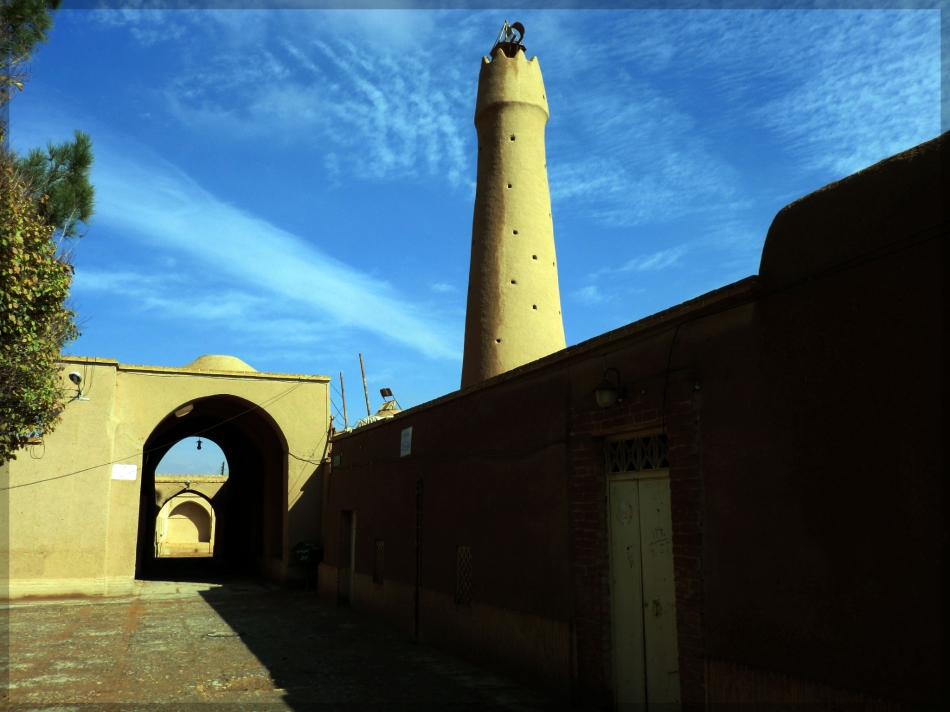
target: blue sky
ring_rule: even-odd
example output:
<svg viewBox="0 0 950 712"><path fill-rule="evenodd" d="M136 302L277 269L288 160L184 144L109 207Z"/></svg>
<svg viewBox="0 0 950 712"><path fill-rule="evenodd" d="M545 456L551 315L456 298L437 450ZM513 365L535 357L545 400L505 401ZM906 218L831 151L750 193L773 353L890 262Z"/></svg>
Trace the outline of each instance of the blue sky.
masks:
<svg viewBox="0 0 950 712"><path fill-rule="evenodd" d="M182 366L203 353L233 354L261 371L347 376L350 422L361 416L358 352L363 352L374 410L382 387L390 387L405 408L458 389L475 183L475 131L472 121L479 65L505 19L525 24L528 55L539 57L551 108L546 145L567 344L577 343L757 272L762 245L774 213L796 198L940 133L940 16L938 10L456 11L250 11L64 10L32 65L32 78L11 106L12 148L21 151L86 130L94 138L97 214L75 249L74 305L84 323L72 354L116 358L125 363Z"/></svg>

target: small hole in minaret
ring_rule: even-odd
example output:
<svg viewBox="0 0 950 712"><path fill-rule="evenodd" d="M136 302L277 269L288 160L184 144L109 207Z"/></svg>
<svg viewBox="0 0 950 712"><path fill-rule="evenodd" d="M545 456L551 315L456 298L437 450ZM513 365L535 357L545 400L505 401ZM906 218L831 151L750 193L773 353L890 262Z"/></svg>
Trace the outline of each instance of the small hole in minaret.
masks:
<svg viewBox="0 0 950 712"><path fill-rule="evenodd" d="M515 141L515 135L511 135L510 137L510 141Z"/></svg>
<svg viewBox="0 0 950 712"><path fill-rule="evenodd" d="M511 284L516 284L516 280L511 280Z"/></svg>
<svg viewBox="0 0 950 712"><path fill-rule="evenodd" d="M501 341L501 339L500 338L496 338L496 343L500 343Z"/></svg>
<svg viewBox="0 0 950 712"><path fill-rule="evenodd" d="M508 183L507 186L509 189L512 188L512 184L510 183Z"/></svg>
<svg viewBox="0 0 950 712"><path fill-rule="evenodd" d="M512 230L513 234L517 235L518 233L518 231L516 230Z"/></svg>
<svg viewBox="0 0 950 712"><path fill-rule="evenodd" d="M536 310L537 310L537 305L533 305L533 309Z"/></svg>
<svg viewBox="0 0 950 712"><path fill-rule="evenodd" d="M532 259L537 260L537 255L532 255Z"/></svg>

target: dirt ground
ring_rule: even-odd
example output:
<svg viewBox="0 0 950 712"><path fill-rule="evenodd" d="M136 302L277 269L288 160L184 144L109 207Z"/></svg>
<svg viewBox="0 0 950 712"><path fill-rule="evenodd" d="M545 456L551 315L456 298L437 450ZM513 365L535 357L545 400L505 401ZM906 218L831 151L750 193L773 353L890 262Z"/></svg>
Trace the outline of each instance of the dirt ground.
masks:
<svg viewBox="0 0 950 712"><path fill-rule="evenodd" d="M0 709L54 712L104 710L194 710L216 702L214 710L321 710L471 710L480 709L539 710L560 707L537 693L414 641L372 620L319 602L313 591L290 591L238 580L220 584L137 581L137 595L123 598L16 602L8 606L2 620L4 640L9 635L9 656L3 655L5 684L0 691Z"/></svg>

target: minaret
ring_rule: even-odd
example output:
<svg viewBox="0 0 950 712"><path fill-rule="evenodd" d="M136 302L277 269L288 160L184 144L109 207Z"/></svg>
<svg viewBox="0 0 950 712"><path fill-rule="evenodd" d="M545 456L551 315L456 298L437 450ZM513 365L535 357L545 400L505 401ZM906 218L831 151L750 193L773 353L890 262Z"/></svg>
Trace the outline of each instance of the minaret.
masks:
<svg viewBox="0 0 950 712"><path fill-rule="evenodd" d="M478 133L477 185L474 210L471 258L461 388L468 387L566 347L560 304L549 187L546 168L544 132L549 116L546 94L537 57L527 60L519 37L512 42L513 34L506 23L500 40L481 64L474 122ZM512 27L523 35L523 28L517 22Z"/></svg>

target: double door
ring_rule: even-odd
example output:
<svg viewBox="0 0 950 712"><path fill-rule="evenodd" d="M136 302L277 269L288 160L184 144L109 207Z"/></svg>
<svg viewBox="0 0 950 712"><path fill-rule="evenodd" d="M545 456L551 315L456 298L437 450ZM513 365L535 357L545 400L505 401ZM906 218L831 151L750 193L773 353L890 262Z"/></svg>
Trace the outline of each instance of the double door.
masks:
<svg viewBox="0 0 950 712"><path fill-rule="evenodd" d="M643 474L623 473L608 476L608 505L609 509L611 610L615 700L619 709L635 705L666 710L677 707L680 700L670 500L668 471L651 471Z"/></svg>

